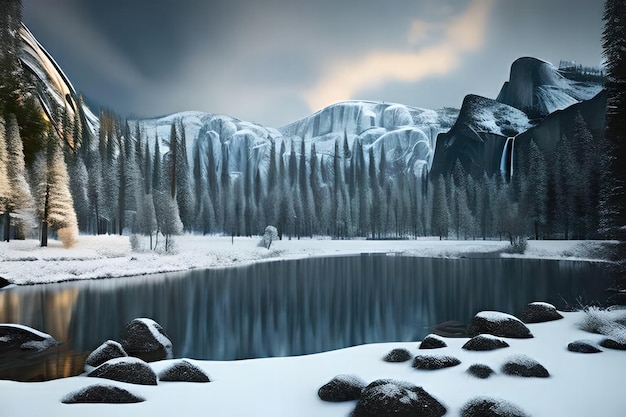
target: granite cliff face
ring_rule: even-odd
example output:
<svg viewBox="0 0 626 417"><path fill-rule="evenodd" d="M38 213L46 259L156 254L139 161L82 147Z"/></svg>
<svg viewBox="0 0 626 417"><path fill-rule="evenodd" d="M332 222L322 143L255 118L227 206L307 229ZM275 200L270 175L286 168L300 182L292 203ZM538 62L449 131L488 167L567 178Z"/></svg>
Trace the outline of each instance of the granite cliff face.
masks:
<svg viewBox="0 0 626 417"><path fill-rule="evenodd" d="M458 158L467 172L479 177L485 172L490 176L498 172L509 178L514 170L515 152L524 152L532 137L545 152L553 151L563 132L570 131L576 111L580 111L591 130L600 131L604 122L606 102L601 83L592 81L578 81L568 78L550 63L534 58L521 58L512 63L510 78L504 85L496 100L472 95L466 96L455 124L451 130L438 136L431 172L431 177L449 173Z"/></svg>

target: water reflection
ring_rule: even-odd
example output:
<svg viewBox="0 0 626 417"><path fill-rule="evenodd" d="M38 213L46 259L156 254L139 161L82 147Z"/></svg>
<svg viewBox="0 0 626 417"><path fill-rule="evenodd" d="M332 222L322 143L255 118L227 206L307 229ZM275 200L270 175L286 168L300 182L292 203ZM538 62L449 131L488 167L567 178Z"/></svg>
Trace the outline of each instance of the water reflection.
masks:
<svg viewBox="0 0 626 417"><path fill-rule="evenodd" d="M559 261L504 259L441 259L365 255L352 257L336 257L272 262L243 267L121 279L103 280L16 288L0 292L0 321L25 324L49 333L65 343L68 357L90 351L107 339L117 339L124 324L137 317L150 317L160 323L173 341L175 357L222 360L306 354L371 342L420 340L435 324L449 320L468 321L476 311L487 309L515 312L531 300L544 300L562 307L580 297L588 301L601 297L608 281L604 267L599 264Z"/></svg>

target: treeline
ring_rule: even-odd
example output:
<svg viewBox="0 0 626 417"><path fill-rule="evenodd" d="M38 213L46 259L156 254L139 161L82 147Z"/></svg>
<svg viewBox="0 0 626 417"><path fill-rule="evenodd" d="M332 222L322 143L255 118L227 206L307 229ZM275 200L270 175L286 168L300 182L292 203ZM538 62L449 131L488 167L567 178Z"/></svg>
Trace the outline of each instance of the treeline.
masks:
<svg viewBox="0 0 626 417"><path fill-rule="evenodd" d="M403 239L430 236L476 239L494 238L515 240L521 237L582 239L594 237L599 226L601 144L594 140L582 117L577 115L571 139L564 136L551 153L539 149L535 143L515 148L513 178L499 176L475 178L467 174L460 163L456 163L450 175L437 177L391 174L407 170L390 167L383 143L377 153L374 146L363 146L357 138L350 147L347 137L334 143L334 152L319 154L314 143L309 144L297 138L269 141L269 150L247 143L237 150L241 155L229 155L229 142L212 141L211 135L198 137L189 153L185 129L181 121L171 124L169 137L158 138L150 147L139 124L132 125L103 111L99 135L96 141L73 130L75 149L67 147L66 156L78 222L82 231L90 233L132 233L149 237L148 247L155 248L161 235L167 250L173 235L183 232L248 236L261 234L267 225L277 226L280 237L295 238L323 235L339 238ZM230 158L245 162L243 167L231 162ZM255 167L253 161L265 161Z"/></svg>

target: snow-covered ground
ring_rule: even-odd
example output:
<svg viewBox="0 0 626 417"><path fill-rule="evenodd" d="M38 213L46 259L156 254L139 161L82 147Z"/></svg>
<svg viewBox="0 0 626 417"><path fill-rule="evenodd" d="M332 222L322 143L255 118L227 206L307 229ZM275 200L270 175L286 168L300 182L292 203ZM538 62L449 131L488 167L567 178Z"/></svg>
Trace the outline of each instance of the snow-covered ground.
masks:
<svg viewBox="0 0 626 417"><path fill-rule="evenodd" d="M13 417L28 416L133 416L144 415L154 417L180 415L245 416L311 416L346 417L355 408L355 402L331 403L320 401L316 391L337 374L356 374L368 383L380 378L390 378L409 382L422 387L448 408L447 416L459 416L461 407L470 399L480 396L494 397L510 401L532 416L623 416L623 379L626 374L626 352L602 348L603 353L585 354L569 352L565 347L572 341L582 339L598 342L603 336L584 332L576 326L585 313L563 313L564 319L546 323L528 325L535 339L505 339L511 347L487 352L470 352L460 348L468 340L444 338L449 347L433 350L418 350L418 342L373 344L306 356L224 362L206 361L192 361L208 373L213 383L159 382L158 386L144 386L82 376L38 383L24 383L0 381L0 414ZM146 399L143 403L127 405L81 404L67 405L60 402L67 393L97 383L119 386ZM388 363L381 359L390 349L404 347L414 355L419 353L455 356L461 361L460 365L440 370L429 371L412 369L410 362ZM527 355L542 364L551 373L549 378L527 378L504 375L500 370L506 358L519 354ZM497 374L484 380L475 378L466 373L467 368L476 362L492 366ZM162 361L150 364L157 373L172 361Z"/></svg>
<svg viewBox="0 0 626 417"><path fill-rule="evenodd" d="M458 257L476 253L492 253L509 247L508 241L462 241L430 239L386 241L310 239L274 241L270 250L258 247L259 237L239 238L185 235L175 237L176 252L172 254L164 254L151 251L137 252L131 250L128 236L81 236L76 246L70 249L64 249L59 241L50 240L47 248L41 248L36 240L0 242L0 276L17 285L57 282L61 281L129 276L166 272L181 271L198 268L217 268L235 266L270 260L368 253L385 253L408 256L435 257ZM599 259L605 241L529 241L525 255L505 255L535 258L588 260Z"/></svg>

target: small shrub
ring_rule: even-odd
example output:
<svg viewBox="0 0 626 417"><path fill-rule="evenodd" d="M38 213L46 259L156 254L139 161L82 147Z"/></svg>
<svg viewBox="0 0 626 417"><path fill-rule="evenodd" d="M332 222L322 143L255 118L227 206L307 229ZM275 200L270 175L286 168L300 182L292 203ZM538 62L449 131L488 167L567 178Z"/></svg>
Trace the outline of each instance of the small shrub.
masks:
<svg viewBox="0 0 626 417"><path fill-rule="evenodd" d="M515 254L524 254L527 249L528 245L527 240L525 237L516 236L511 238L509 248L506 249L506 253Z"/></svg>
<svg viewBox="0 0 626 417"><path fill-rule="evenodd" d="M259 244L260 247L263 247L269 250L271 245L273 241L278 239L278 232L276 228L276 227L269 225L265 228L264 234Z"/></svg>
<svg viewBox="0 0 626 417"><path fill-rule="evenodd" d="M57 236L62 243L65 248L70 248L74 246L77 242L77 231L76 227L68 227L60 228L57 232Z"/></svg>
<svg viewBox="0 0 626 417"><path fill-rule="evenodd" d="M138 235L136 234L131 234L130 238L129 239L130 244L133 251L139 251L142 249L141 246L141 241Z"/></svg>

